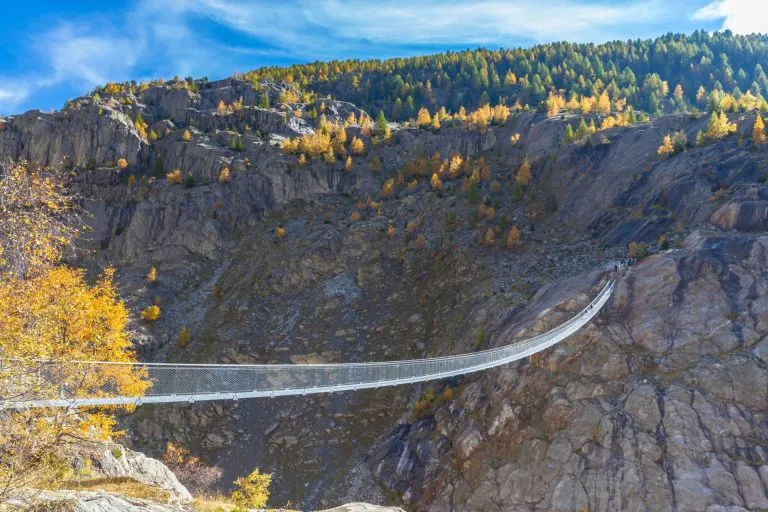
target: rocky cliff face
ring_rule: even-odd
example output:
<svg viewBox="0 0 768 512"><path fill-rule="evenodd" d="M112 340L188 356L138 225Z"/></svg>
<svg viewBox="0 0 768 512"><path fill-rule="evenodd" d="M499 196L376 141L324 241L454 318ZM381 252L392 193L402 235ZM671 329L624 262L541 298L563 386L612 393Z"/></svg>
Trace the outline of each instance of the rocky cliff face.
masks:
<svg viewBox="0 0 768 512"><path fill-rule="evenodd" d="M766 394L768 387L765 354L766 337L765 268L768 238L735 236L704 236L696 232L687 238L682 248L649 257L621 277L615 296L600 320L554 349L533 360L490 372L467 386L458 401L441 407L421 422L394 430L374 451L375 472L391 486L405 493L424 510L688 510L762 509L766 507ZM549 290L567 309L573 290L587 288L594 280L582 278L560 290ZM502 331L494 342L501 344L515 339L512 332ZM568 312L554 310L545 316L554 323ZM544 327L535 321L525 333L532 334Z"/></svg>
<svg viewBox="0 0 768 512"><path fill-rule="evenodd" d="M628 242L646 244L652 255L623 275L615 297L597 322L541 356L480 375L426 385L319 397L140 408L125 420L130 443L156 455L172 439L225 470L222 487L256 466L275 472L273 502L315 507L355 499L403 501L416 510L717 510L766 508L766 394L765 227L768 223L768 152L752 150L740 133L661 160L655 153L664 134L683 129L691 141L707 121L675 114L645 124L602 131L579 143L561 144L568 117L551 119L540 113L522 112L483 133L445 125L439 132L395 126L392 140L381 145L364 136L368 151L346 171L343 163L312 159L303 166L276 146L284 137L310 133L317 125L306 114L315 105L276 103L286 85L261 83L275 108L260 108L252 84L232 79L198 84L197 92L171 84L153 86L127 98L82 98L54 115L33 112L2 121L0 162L20 158L74 172L73 185L84 198L91 227L72 262L94 268L116 264L122 293L135 315L135 341L145 359L195 362L286 362L394 359L456 353L505 344L552 327L573 312L599 287L606 262L625 255ZM391 198L380 197L381 185L414 160L428 161L436 152L443 160L455 153L487 162L490 174L479 182L476 193L458 178L431 189L427 173L404 176ZM515 173L527 156L534 176L520 198L515 189ZM329 119L360 113L352 104L323 100ZM161 319L152 325L138 321L138 312L154 301L161 305ZM169 185L161 176L174 168L191 175L194 186ZM512 224L522 230L521 242L509 249L504 241ZM753 114L734 116L742 135L752 127ZM180 348L175 341L183 324L191 332L191 344ZM243 109L218 113L218 101L229 104L243 97ZM139 114L158 139L144 138L135 122ZM159 270L156 283L143 279L153 265ZM222 168L231 169L231 182L218 182ZM230 148L234 136L243 140L242 152ZM361 134L358 126L348 126L348 137ZM120 157L130 164L124 170L114 167Z"/></svg>

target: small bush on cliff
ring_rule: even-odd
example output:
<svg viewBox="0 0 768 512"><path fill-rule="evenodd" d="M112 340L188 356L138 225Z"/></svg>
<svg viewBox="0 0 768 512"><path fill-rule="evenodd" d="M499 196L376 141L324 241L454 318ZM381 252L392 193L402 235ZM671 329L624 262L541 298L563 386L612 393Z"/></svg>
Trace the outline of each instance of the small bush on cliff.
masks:
<svg viewBox="0 0 768 512"><path fill-rule="evenodd" d="M222 472L218 467L205 465L198 457L190 454L189 450L171 441L166 444L166 449L160 460L178 477L179 481L194 493L210 493L215 485L221 478Z"/></svg>
<svg viewBox="0 0 768 512"><path fill-rule="evenodd" d="M178 336L177 342L180 347L185 347L189 344L190 340L190 334L185 324L181 330Z"/></svg>
<svg viewBox="0 0 768 512"><path fill-rule="evenodd" d="M159 319L161 312L160 307L156 305L151 305L143 310L141 313L141 318L146 321L153 322Z"/></svg>
<svg viewBox="0 0 768 512"><path fill-rule="evenodd" d="M234 483L236 490L232 492L231 499L237 504L243 507L250 508L262 508L266 506L269 496L269 487L271 483L272 474L261 474L258 468L245 477L238 478Z"/></svg>
<svg viewBox="0 0 768 512"><path fill-rule="evenodd" d="M169 184L180 184L182 181L182 173L180 169L176 169L176 170L166 174L166 178Z"/></svg>

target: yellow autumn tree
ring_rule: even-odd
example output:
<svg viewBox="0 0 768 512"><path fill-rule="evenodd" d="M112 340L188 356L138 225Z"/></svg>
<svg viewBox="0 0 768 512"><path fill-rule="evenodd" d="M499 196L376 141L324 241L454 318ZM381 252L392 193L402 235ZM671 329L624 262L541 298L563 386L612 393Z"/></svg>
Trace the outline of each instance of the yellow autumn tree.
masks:
<svg viewBox="0 0 768 512"><path fill-rule="evenodd" d="M754 145L758 148L766 143L766 139L765 126L761 116L759 112L758 112L753 128L753 141Z"/></svg>
<svg viewBox="0 0 768 512"><path fill-rule="evenodd" d="M670 135L665 135L663 139L662 145L658 148L657 153L661 157L666 157L672 155L675 151Z"/></svg>
<svg viewBox="0 0 768 512"><path fill-rule="evenodd" d="M719 115L715 112L712 112L705 135L707 138L721 138L735 132L737 128L734 123L729 123L727 116L722 110Z"/></svg>
<svg viewBox="0 0 768 512"><path fill-rule="evenodd" d="M507 120L510 114L510 108L503 104L500 104L492 108L492 122L498 125L504 124Z"/></svg>
<svg viewBox="0 0 768 512"><path fill-rule="evenodd" d="M144 370L118 365L92 368L82 364L41 363L40 361L69 361L92 360L130 362L136 360L126 330L128 311L119 299L113 283L113 271L107 270L93 286L87 285L83 271L60 266L49 268L30 278L10 277L0 281L0 351L7 360L0 369L0 396L21 399L58 399L60 389L65 389L68 397L103 397L113 395L141 396L149 385ZM9 412L0 417L0 503L4 496L22 487L55 485L61 478L62 462L75 445L108 439L115 434L114 409L79 409L76 414L70 407L29 409Z"/></svg>
<svg viewBox="0 0 768 512"><path fill-rule="evenodd" d="M431 125L432 120L428 110L426 108L422 107L417 114L416 122L418 126L423 128L428 127Z"/></svg>
<svg viewBox="0 0 768 512"><path fill-rule="evenodd" d="M430 180L430 184L431 188L436 189L442 189L443 185L442 181L437 173L433 173Z"/></svg>
<svg viewBox="0 0 768 512"><path fill-rule="evenodd" d="M609 96L607 90L602 92L602 93L597 99L596 103L595 108L599 114L604 115L608 115L611 110L611 104Z"/></svg>
<svg viewBox="0 0 768 512"><path fill-rule="evenodd" d="M494 232L492 228L488 228L485 233L483 237L483 245L489 246L493 246L495 243L495 236Z"/></svg>
<svg viewBox="0 0 768 512"><path fill-rule="evenodd" d="M559 113L565 106L565 99L560 95L553 92L550 92L548 97L545 101L545 106L549 117L553 117Z"/></svg>
<svg viewBox="0 0 768 512"><path fill-rule="evenodd" d="M27 276L58 261L69 244L78 235L80 226L77 206L77 198L70 193L60 175L52 173L30 171L24 163L8 167L4 174L0 174L0 276L7 274L22 277Z"/></svg>
<svg viewBox="0 0 768 512"><path fill-rule="evenodd" d="M373 128L373 124L371 118L367 115L361 115L360 124L360 133L364 136L370 136Z"/></svg>
<svg viewBox="0 0 768 512"><path fill-rule="evenodd" d="M436 131L440 130L441 125L440 124L439 117L436 113L433 117L431 125L432 130Z"/></svg>
<svg viewBox="0 0 768 512"><path fill-rule="evenodd" d="M365 145L363 141L357 137L353 137L352 141L350 143L350 149L353 155L360 155L364 153L365 149Z"/></svg>
<svg viewBox="0 0 768 512"><path fill-rule="evenodd" d="M179 168L175 170L166 174L166 178L169 184L181 184L182 180L182 172Z"/></svg>
<svg viewBox="0 0 768 512"><path fill-rule="evenodd" d="M507 248L514 248L519 242L521 235L519 228L513 225L508 232L506 237L505 244Z"/></svg>
<svg viewBox="0 0 768 512"><path fill-rule="evenodd" d="M141 318L146 321L153 322L159 319L160 315L161 315L161 311L159 305L154 304L142 310L141 314Z"/></svg>
<svg viewBox="0 0 768 512"><path fill-rule="evenodd" d="M525 158L516 176L516 183L525 187L529 182L531 178L531 170L530 165L527 158Z"/></svg>
<svg viewBox="0 0 768 512"><path fill-rule="evenodd" d="M266 506L270 494L269 489L271 482L272 474L261 474L258 468L245 477L238 478L234 483L236 489L231 493L231 498L237 505L247 508L262 508Z"/></svg>

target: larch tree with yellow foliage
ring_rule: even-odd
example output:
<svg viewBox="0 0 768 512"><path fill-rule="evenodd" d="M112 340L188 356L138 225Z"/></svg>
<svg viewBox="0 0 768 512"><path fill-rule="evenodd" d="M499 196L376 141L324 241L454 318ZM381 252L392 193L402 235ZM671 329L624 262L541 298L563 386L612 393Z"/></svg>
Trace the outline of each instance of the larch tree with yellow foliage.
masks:
<svg viewBox="0 0 768 512"><path fill-rule="evenodd" d="M706 137L715 139L724 137L731 133L735 133L737 128L734 123L730 123L725 112L721 111L719 114L713 111L711 115L705 135Z"/></svg>
<svg viewBox="0 0 768 512"><path fill-rule="evenodd" d="M758 111L756 118L753 128L753 142L755 147L759 148L766 143L766 139L765 126L761 116Z"/></svg>
<svg viewBox="0 0 768 512"><path fill-rule="evenodd" d="M441 126L440 123L439 116L435 113L432 120L431 127L433 131L439 131Z"/></svg>
<svg viewBox="0 0 768 512"><path fill-rule="evenodd" d="M59 260L68 246L80 231L77 198L69 193L60 177L52 173L31 172L24 163L7 169L4 175L0 175L0 276L9 274L20 277L24 277L37 268L47 266Z"/></svg>
<svg viewBox="0 0 768 512"><path fill-rule="evenodd" d="M419 127L425 128L431 126L432 120L428 110L426 108L422 107L417 114L416 122Z"/></svg>
<svg viewBox="0 0 768 512"><path fill-rule="evenodd" d="M507 248L514 248L519 242L521 236L521 232L517 226L513 225L508 232L506 237L505 244Z"/></svg>
<svg viewBox="0 0 768 512"><path fill-rule="evenodd" d="M596 103L595 108L599 114L604 115L608 115L611 111L611 104L609 96L607 90L602 92L602 93L597 99Z"/></svg>
<svg viewBox="0 0 768 512"><path fill-rule="evenodd" d="M545 101L546 110L549 117L553 117L557 115L565 106L565 99L561 95L550 92L548 97Z"/></svg>
<svg viewBox="0 0 768 512"><path fill-rule="evenodd" d="M3 260L0 276L0 352L5 363L0 366L0 396L16 400L58 398L62 388L72 397L141 396L149 385L144 370L119 365L94 368L74 363L62 365L58 361L96 360L133 363L135 358L126 329L128 313L113 284L113 271L107 270L93 286L86 283L84 271L56 265L63 250L77 233L79 225L73 223L77 213L74 201L56 175L35 174L18 165L10 169L0 181L0 238ZM20 488L50 486L60 483L66 455L77 445L106 440L115 434L114 409L79 409L76 414L71 408L36 409L7 411L0 418L0 501ZM34 243L24 240L36 235Z"/></svg>
<svg viewBox="0 0 768 512"><path fill-rule="evenodd" d="M430 179L430 185L432 189L436 189L437 190L442 189L443 185L442 181L437 173L433 173Z"/></svg>
<svg viewBox="0 0 768 512"><path fill-rule="evenodd" d="M353 137L352 141L350 143L350 149L353 155L362 155L365 150L365 145L363 141L357 137Z"/></svg>
<svg viewBox="0 0 768 512"><path fill-rule="evenodd" d="M516 176L516 184L523 186L527 186L531 178L531 168L529 162L527 158L525 158Z"/></svg>
<svg viewBox="0 0 768 512"><path fill-rule="evenodd" d="M671 136L669 135L665 135L662 142L662 145L658 148L657 153L660 157L667 157L675 153L675 149L672 143Z"/></svg>
<svg viewBox="0 0 768 512"><path fill-rule="evenodd" d="M239 478L234 482L236 489L231 493L231 498L237 505L247 508L262 508L266 506L270 494L269 489L271 483L272 475L265 473L260 473L258 468L246 476Z"/></svg>

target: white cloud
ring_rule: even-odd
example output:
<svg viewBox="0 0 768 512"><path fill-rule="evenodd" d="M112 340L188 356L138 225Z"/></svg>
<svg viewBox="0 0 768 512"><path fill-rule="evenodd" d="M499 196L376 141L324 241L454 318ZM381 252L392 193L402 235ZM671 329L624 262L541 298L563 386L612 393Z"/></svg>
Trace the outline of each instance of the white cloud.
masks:
<svg viewBox="0 0 768 512"><path fill-rule="evenodd" d="M739 34L762 33L768 33L768 2L761 0L715 0L695 12L693 16L694 20L723 20L722 29L728 29Z"/></svg>
<svg viewBox="0 0 768 512"><path fill-rule="evenodd" d="M111 80L121 80L127 78L143 51L144 42L142 37L132 38L120 35L119 31L103 25L97 29L93 25L77 26L71 23L62 23L35 41L38 49L52 69L52 75L42 82L58 83L64 81L73 81L93 87Z"/></svg>
<svg viewBox="0 0 768 512"><path fill-rule="evenodd" d="M523 40L547 41L563 40L593 41L621 37L621 29L655 20L666 12L666 5L660 0L637 0L623 4L567 1L563 0L485 0L477 2L426 0L397 0L377 3L348 0L328 0L324 2L298 0L278 4L240 0L201 0L184 4L182 8L204 16L270 43L288 48L310 58L318 58L362 42L395 46L440 44L501 45Z"/></svg>
<svg viewBox="0 0 768 512"><path fill-rule="evenodd" d="M30 92L30 87L24 83L0 78L0 112L8 112L16 108L26 100Z"/></svg>

